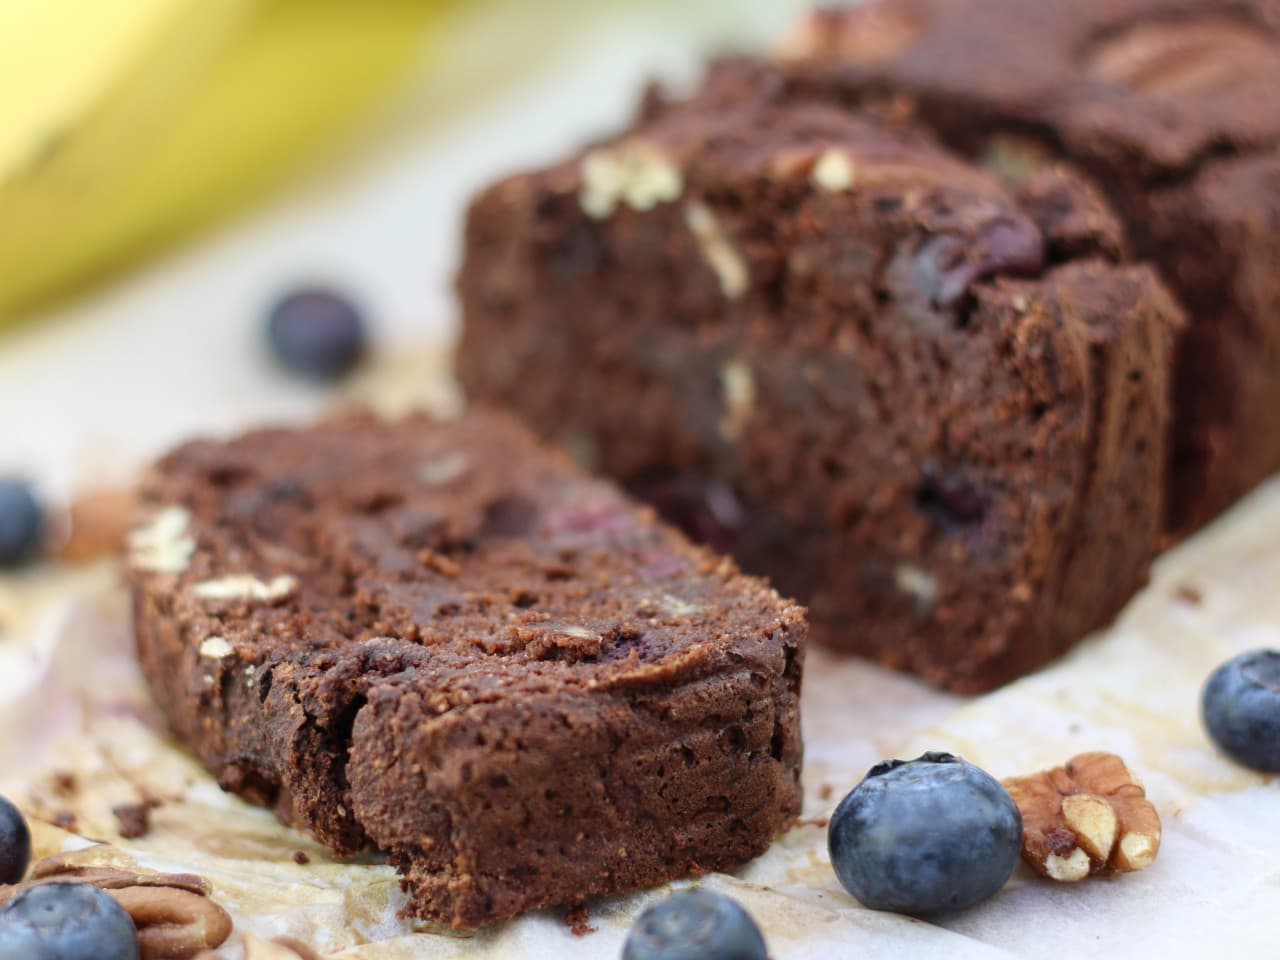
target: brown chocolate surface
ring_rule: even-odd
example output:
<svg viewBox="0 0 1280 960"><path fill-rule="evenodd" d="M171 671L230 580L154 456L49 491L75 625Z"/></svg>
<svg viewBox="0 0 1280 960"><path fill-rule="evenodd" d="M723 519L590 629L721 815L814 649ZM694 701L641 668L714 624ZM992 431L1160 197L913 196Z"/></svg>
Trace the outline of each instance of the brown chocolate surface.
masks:
<svg viewBox="0 0 1280 960"><path fill-rule="evenodd" d="M1144 581L1162 526L1170 351L1181 316L1150 268L1126 264L1120 223L1089 181L1069 169L1040 164L1015 188L947 153L891 104L861 114L788 95L781 77L755 64L723 69L687 104L648 98L640 122L625 134L549 170L506 179L479 196L470 211L460 288L466 321L458 371L471 398L505 404L659 506L670 518L809 604L817 633L828 641L958 690L986 690L1042 664L1112 617Z"/></svg>
<svg viewBox="0 0 1280 960"><path fill-rule="evenodd" d="M1003 166L1011 152L1067 160L1093 179L1121 213L1134 254L1157 264L1191 317L1178 353L1169 524L1176 536L1193 531L1280 467L1280 434L1273 423L1280 399L1280 175L1280 113L1274 101L1280 86L1280 4L1273 0L1047 0L883 0L874 4L813 15L791 40L780 86L791 94L850 105L904 94L916 102L920 117L953 147Z"/></svg>
<svg viewBox="0 0 1280 960"><path fill-rule="evenodd" d="M798 701L804 612L726 561L688 542L606 482L588 479L499 414L476 412L449 424L418 417L390 424L356 416L307 430L265 430L225 443L189 443L156 464L142 487L142 525L130 538L130 567L140 659L153 691L174 729L227 788L278 813L343 855L370 843L386 850L409 884L414 914L465 929L547 905L656 884L693 872L735 867L763 851L799 811Z"/></svg>

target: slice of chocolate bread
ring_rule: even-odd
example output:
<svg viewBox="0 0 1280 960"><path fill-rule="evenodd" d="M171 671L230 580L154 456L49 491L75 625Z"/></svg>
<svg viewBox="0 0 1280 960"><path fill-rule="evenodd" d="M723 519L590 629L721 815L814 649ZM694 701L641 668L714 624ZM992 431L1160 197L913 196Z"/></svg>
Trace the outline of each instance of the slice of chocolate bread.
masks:
<svg viewBox="0 0 1280 960"><path fill-rule="evenodd" d="M139 660L174 731L230 791L267 806L343 855L371 843L385 850L407 881L414 915L466 929L543 906L657 884L693 872L734 867L763 852L798 813L801 752L798 701L805 622L801 609L668 527L607 483L587 478L502 416L478 411L457 422L340 420L309 430L267 430L225 443L192 442L158 462L142 485L143 523L129 538Z"/></svg>
<svg viewBox="0 0 1280 960"><path fill-rule="evenodd" d="M1069 171L1044 169L1014 193L892 115L860 116L822 104L780 101L768 71L755 70L674 106L650 100L638 127L547 171L507 178L482 194L470 209L460 286L465 324L458 371L471 398L504 403L658 505L668 516L808 603L816 634L826 640L962 692L988 689L1041 665L1114 616L1145 579L1161 530L1171 347L1181 316L1151 269L1122 263L1119 227L1101 199Z"/></svg>
<svg viewBox="0 0 1280 960"><path fill-rule="evenodd" d="M813 15L789 43L784 86L797 95L848 104L905 92L917 101L920 117L952 146L1015 178L1054 158L1067 158L1105 190L1122 215L1135 255L1155 261L1189 313L1191 324L1178 352L1169 526L1176 535L1193 531L1280 467L1280 433L1273 422L1280 405L1280 113L1280 2L1266 0L884 0Z"/></svg>

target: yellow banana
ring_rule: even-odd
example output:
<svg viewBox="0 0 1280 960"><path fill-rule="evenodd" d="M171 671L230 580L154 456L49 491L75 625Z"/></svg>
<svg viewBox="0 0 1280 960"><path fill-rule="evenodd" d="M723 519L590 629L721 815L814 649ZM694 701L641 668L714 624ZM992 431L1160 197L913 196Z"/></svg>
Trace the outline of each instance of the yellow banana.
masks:
<svg viewBox="0 0 1280 960"><path fill-rule="evenodd" d="M445 0L39 0L0 0L0 323L90 281L233 210L289 176L420 63L440 24Z"/></svg>

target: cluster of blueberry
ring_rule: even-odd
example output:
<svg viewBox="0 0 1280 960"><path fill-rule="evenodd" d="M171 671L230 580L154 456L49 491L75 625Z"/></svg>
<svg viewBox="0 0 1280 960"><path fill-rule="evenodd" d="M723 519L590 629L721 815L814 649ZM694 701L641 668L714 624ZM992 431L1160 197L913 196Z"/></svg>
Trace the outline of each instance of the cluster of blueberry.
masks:
<svg viewBox="0 0 1280 960"><path fill-rule="evenodd" d="M347 375L358 365L366 350L366 325L361 313L350 300L335 292L321 288L304 288L284 296L274 305L268 316L266 331L270 352L279 366L291 373L314 382L333 382ZM47 511L31 484L21 479L0 477L0 569L20 567L37 559L46 545L48 537Z"/></svg>

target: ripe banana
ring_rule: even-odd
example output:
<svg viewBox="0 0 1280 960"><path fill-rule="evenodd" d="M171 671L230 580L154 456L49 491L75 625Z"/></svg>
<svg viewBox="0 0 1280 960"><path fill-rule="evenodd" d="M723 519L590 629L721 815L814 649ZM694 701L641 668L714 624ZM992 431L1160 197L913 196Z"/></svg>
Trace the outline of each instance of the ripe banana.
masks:
<svg viewBox="0 0 1280 960"><path fill-rule="evenodd" d="M447 0L43 0L0 0L0 324L55 297L79 290L102 275L231 212L299 170L303 162L340 135L423 60L440 27Z"/></svg>

